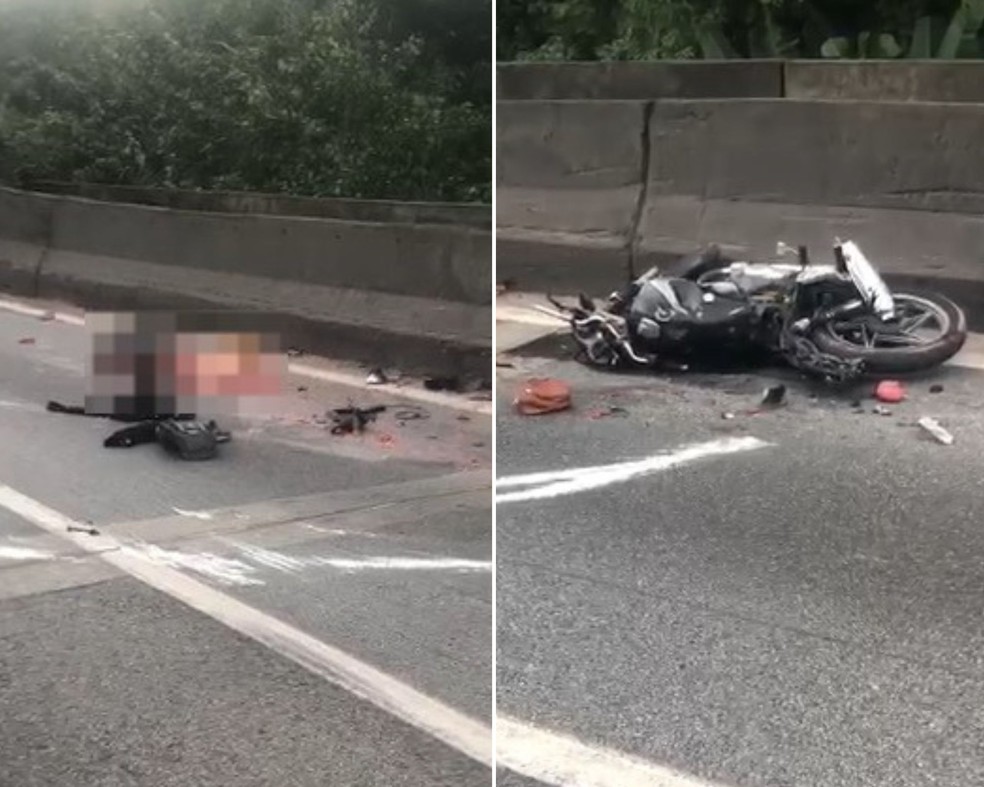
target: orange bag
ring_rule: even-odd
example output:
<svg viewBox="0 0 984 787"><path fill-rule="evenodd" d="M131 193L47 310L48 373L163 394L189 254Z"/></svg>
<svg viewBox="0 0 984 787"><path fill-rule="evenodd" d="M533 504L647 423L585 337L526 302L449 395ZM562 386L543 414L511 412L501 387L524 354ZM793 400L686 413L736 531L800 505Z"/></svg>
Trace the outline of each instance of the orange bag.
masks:
<svg viewBox="0 0 984 787"><path fill-rule="evenodd" d="M562 411L571 407L571 390L569 384L560 380L548 378L528 380L520 390L515 399L514 404L518 412L523 415L536 415Z"/></svg>

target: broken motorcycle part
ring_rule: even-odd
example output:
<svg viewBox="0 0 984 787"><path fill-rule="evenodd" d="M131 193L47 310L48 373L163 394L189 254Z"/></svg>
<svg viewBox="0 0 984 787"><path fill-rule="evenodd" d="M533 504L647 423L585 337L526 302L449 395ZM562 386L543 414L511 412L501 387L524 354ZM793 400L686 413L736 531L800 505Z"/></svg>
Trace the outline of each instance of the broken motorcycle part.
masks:
<svg viewBox="0 0 984 787"><path fill-rule="evenodd" d="M955 442L953 435L943 427L939 423L936 419L929 417L923 417L917 422L919 426L939 442L944 445L951 445Z"/></svg>
<svg viewBox="0 0 984 787"><path fill-rule="evenodd" d="M94 527L75 526L70 525L65 529L69 532L74 532L83 533L92 536L96 536L100 535L100 531Z"/></svg>
<svg viewBox="0 0 984 787"><path fill-rule="evenodd" d="M367 408L351 407L336 409L332 411L333 421L332 434L338 435L364 432L366 425L371 422L375 421L378 414L387 410L384 405Z"/></svg>
<svg viewBox="0 0 984 787"><path fill-rule="evenodd" d="M781 384L767 388L763 393L760 403L761 406L774 407L780 406L785 402L786 392L786 386Z"/></svg>

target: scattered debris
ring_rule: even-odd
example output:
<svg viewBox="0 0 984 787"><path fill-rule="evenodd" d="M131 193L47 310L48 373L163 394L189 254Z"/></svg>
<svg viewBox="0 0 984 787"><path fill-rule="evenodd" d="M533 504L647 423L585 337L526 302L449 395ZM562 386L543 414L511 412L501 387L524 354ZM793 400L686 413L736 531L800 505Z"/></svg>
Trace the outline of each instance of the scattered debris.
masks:
<svg viewBox="0 0 984 787"><path fill-rule="evenodd" d="M610 405L605 408L592 410L587 413L588 417L593 420L597 420L602 418L614 416L625 417L630 413L623 407L612 405Z"/></svg>
<svg viewBox="0 0 984 787"><path fill-rule="evenodd" d="M468 422L466 421L471 421L471 417L462 413L455 418L459 421Z"/></svg>
<svg viewBox="0 0 984 787"><path fill-rule="evenodd" d="M458 390L464 393L484 392L492 390L492 382L490 378L476 378L468 380L461 384Z"/></svg>
<svg viewBox="0 0 984 787"><path fill-rule="evenodd" d="M943 427L940 424L936 419L929 417L923 417L917 423L922 428L943 445L951 445L955 442L953 435Z"/></svg>
<svg viewBox="0 0 984 787"><path fill-rule="evenodd" d="M403 405L400 410L395 411L394 416L401 426L408 421L421 420L426 420L430 418L430 414L423 408L419 406L409 405Z"/></svg>
<svg viewBox="0 0 984 787"><path fill-rule="evenodd" d="M880 401L886 403L899 403L906 399L906 392L904 387L901 382L894 380L885 380L878 383L875 389L875 397Z"/></svg>
<svg viewBox="0 0 984 787"><path fill-rule="evenodd" d="M20 339L18 343L24 345L32 345L36 343L35 338L31 337L26 337Z"/></svg>
<svg viewBox="0 0 984 787"><path fill-rule="evenodd" d="M381 368L373 368L369 373L366 379L366 385L383 385L389 382L388 378Z"/></svg>
<svg viewBox="0 0 984 787"><path fill-rule="evenodd" d="M425 389L433 391L445 391L458 392L460 388L460 381L457 377L452 376L448 377L426 377L423 382Z"/></svg>
<svg viewBox="0 0 984 787"><path fill-rule="evenodd" d="M363 408L352 406L345 408L339 408L332 411L333 426L331 430L331 434L338 435L357 433L363 433L367 424L376 420L377 415L386 410L386 406L380 405L375 407Z"/></svg>
<svg viewBox="0 0 984 787"><path fill-rule="evenodd" d="M52 321L56 319L56 314L52 311L46 311L38 318L42 321Z"/></svg>
<svg viewBox="0 0 984 787"><path fill-rule="evenodd" d="M496 368L515 368L515 364L513 362L504 360L496 360Z"/></svg>
<svg viewBox="0 0 984 787"><path fill-rule="evenodd" d="M94 527L90 526L72 525L67 525L67 532L74 532L85 533L89 535L97 536L101 533Z"/></svg>
<svg viewBox="0 0 984 787"><path fill-rule="evenodd" d="M496 292L497 296L515 289L516 285L515 279L507 278L497 284Z"/></svg>
<svg viewBox="0 0 984 787"><path fill-rule="evenodd" d="M854 410L859 411L863 410L863 405L860 399L856 399L851 402L851 406Z"/></svg>
<svg viewBox="0 0 984 787"><path fill-rule="evenodd" d="M514 404L521 415L538 415L568 410L572 405L570 384L560 380L549 378L538 378L529 380L525 383L515 398Z"/></svg>
<svg viewBox="0 0 984 787"><path fill-rule="evenodd" d="M781 384L767 388L764 392L760 404L763 406L774 407L782 405L785 401L786 393L786 386Z"/></svg>
<svg viewBox="0 0 984 787"><path fill-rule="evenodd" d="M935 384L930 387L929 392L932 394L936 394L944 392L944 386L941 384Z"/></svg>
<svg viewBox="0 0 984 787"><path fill-rule="evenodd" d="M297 391L300 392L304 392L308 391L308 386L300 385L302 386L297 386Z"/></svg>
<svg viewBox="0 0 984 787"><path fill-rule="evenodd" d="M472 447L476 448L480 448L485 447L485 442L483 441L476 441L471 444Z"/></svg>
<svg viewBox="0 0 984 787"><path fill-rule="evenodd" d="M873 413L878 415L885 416L892 416L892 411L888 408L882 405L876 405L873 409Z"/></svg>
<svg viewBox="0 0 984 787"><path fill-rule="evenodd" d="M287 348L287 357L299 357L304 355L304 351L298 348L294 347Z"/></svg>
<svg viewBox="0 0 984 787"><path fill-rule="evenodd" d="M722 412L721 416L723 420L733 420L735 417L735 413L731 412Z"/></svg>

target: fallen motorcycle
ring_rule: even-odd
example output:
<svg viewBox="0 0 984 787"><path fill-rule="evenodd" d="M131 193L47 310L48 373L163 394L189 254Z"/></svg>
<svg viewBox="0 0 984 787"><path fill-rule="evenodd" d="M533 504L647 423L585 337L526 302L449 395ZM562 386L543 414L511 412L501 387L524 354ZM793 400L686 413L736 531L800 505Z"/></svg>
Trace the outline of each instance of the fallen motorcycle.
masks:
<svg viewBox="0 0 984 787"><path fill-rule="evenodd" d="M780 242L775 263L753 263L728 259L716 246L679 261L669 276L654 267L611 296L603 309L582 294L578 306L568 306L550 299L559 312L550 312L568 321L586 364L610 368L656 368L666 361L681 363L693 358L762 355L783 360L804 373L833 382L845 382L869 375L902 374L929 369L944 363L959 351L967 338L966 316L956 304L942 296L892 292L856 243L837 241L833 249L834 265L811 264L806 247L793 249ZM789 254L799 257L796 263L782 261Z"/></svg>

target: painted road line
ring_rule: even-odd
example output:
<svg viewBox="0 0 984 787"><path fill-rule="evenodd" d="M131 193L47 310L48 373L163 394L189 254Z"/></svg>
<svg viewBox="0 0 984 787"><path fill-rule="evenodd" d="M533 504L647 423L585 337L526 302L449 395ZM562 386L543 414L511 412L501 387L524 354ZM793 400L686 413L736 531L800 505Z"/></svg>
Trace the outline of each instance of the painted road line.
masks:
<svg viewBox="0 0 984 787"><path fill-rule="evenodd" d="M85 322L84 316L34 307L22 302L8 298L0 298L0 309L25 316L34 317L39 319L49 317L54 321L77 326L84 326Z"/></svg>
<svg viewBox="0 0 984 787"><path fill-rule="evenodd" d="M714 457L734 454L768 447L770 444L753 437L742 437L725 439L683 447L671 452L656 455L644 459L612 464L555 471L540 472L497 479L495 500L496 504L551 498L590 490ZM530 487L516 491L500 493L499 488Z"/></svg>
<svg viewBox="0 0 984 787"><path fill-rule="evenodd" d="M5 485L0 485L0 506L48 532L70 541L84 551L98 554L103 560L129 575L266 646L276 652L486 766L492 766L492 732L488 726L441 702L364 662L169 566L151 562L108 535L80 535L67 529L84 525Z"/></svg>
<svg viewBox="0 0 984 787"><path fill-rule="evenodd" d="M44 560L53 560L56 556L50 552L27 547L23 547L4 545L0 545L0 560L14 560L21 561Z"/></svg>
<svg viewBox="0 0 984 787"><path fill-rule="evenodd" d="M569 736L547 731L505 715L499 712L495 724L496 748L496 765L552 787L724 787L630 755L607 748L589 745Z"/></svg>
<svg viewBox="0 0 984 787"><path fill-rule="evenodd" d="M374 393L384 392L398 398L443 407L457 411L490 416L493 412L493 405L491 401L469 399L460 395L415 388L395 386L368 386L363 375L334 369L325 368L316 364L317 358L311 358L316 363L288 362L288 373L299 377L366 390L372 389ZM55 321L76 326L85 326L84 316L38 308L10 298L0 298L0 310L40 319L47 316Z"/></svg>

